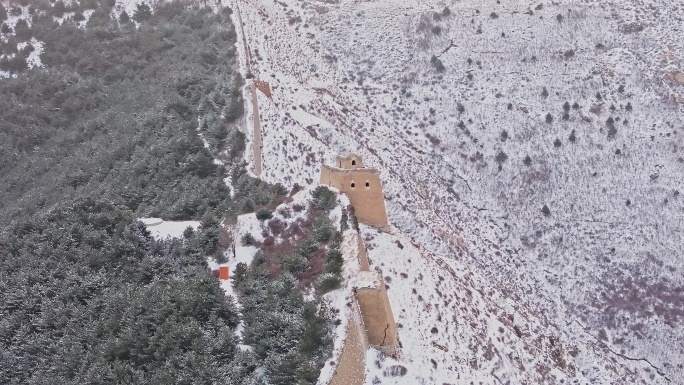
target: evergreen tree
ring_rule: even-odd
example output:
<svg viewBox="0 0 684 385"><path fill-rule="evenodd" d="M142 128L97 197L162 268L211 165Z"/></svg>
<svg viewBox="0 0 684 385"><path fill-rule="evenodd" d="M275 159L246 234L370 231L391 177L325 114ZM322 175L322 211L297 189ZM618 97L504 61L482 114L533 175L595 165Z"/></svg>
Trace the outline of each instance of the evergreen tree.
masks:
<svg viewBox="0 0 684 385"><path fill-rule="evenodd" d="M136 9L133 16L133 19L137 22L141 23L148 20L152 17L152 12L150 7L145 3L138 3L136 7Z"/></svg>

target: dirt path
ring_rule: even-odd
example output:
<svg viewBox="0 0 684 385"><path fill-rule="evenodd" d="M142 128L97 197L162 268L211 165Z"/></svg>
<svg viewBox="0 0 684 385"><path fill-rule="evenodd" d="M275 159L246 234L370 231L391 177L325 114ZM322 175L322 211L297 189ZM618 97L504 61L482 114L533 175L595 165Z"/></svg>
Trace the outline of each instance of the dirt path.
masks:
<svg viewBox="0 0 684 385"><path fill-rule="evenodd" d="M252 100L253 122L253 171L256 176L259 177L262 170L262 134L261 130L256 86L252 83L251 87Z"/></svg>
<svg viewBox="0 0 684 385"><path fill-rule="evenodd" d="M260 122L258 102L255 83L252 81L249 87L251 92L253 119L252 141L253 145L253 171L256 176L260 177L262 169L262 134ZM234 3L237 17L242 37L244 50L245 64L248 78L253 75L251 60L251 54L245 33L239 5L239 0Z"/></svg>
<svg viewBox="0 0 684 385"><path fill-rule="evenodd" d="M364 336L365 331L362 328L360 316L353 311L349 318L349 322L345 342L340 355L336 370L331 380L328 385L363 385L365 378L365 356L367 347Z"/></svg>

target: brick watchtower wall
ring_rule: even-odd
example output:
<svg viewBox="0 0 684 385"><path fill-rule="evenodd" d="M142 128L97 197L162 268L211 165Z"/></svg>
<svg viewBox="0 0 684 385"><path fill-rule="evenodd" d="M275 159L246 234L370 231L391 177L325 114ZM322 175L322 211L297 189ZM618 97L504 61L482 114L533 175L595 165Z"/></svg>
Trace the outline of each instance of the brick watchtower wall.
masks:
<svg viewBox="0 0 684 385"><path fill-rule="evenodd" d="M320 183L336 188L348 196L351 204L354 208L358 221L362 223L378 227L386 227L388 224L381 181L379 171L373 168L363 167L362 159L358 155L346 153L338 156L335 166L322 165Z"/></svg>

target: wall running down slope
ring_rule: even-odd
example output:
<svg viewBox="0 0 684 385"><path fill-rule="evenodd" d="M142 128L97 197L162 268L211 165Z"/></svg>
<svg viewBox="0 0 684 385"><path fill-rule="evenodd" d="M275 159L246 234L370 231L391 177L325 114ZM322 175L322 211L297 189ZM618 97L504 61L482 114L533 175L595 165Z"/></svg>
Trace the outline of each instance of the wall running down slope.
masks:
<svg viewBox="0 0 684 385"><path fill-rule="evenodd" d="M384 0L358 1L230 0L235 20L242 20L238 48L245 74L248 62L255 79L269 82L270 96L257 92L263 150L262 178L270 182L307 185L315 183L322 163L332 164L338 152L351 149L379 171L388 219L398 236L422 251L407 259L421 258L430 274L444 277L448 267L470 292L482 299L457 306L440 304L442 319L457 315L460 340L449 342L449 352L433 352L438 366L417 376L428 383L445 372L492 383L507 379L514 383L560 383L560 379L596 384L642 383L649 384L684 383L684 261L682 257L684 205L683 85L678 81L684 65L680 2L621 0L563 0L554 2L396 1ZM405 342L403 326L424 327L431 317L425 309L408 318L393 304L402 345L427 350L419 343ZM549 362L511 358L532 343ZM456 360L452 346L463 346L474 363ZM500 336L498 321L513 328L511 338ZM518 324L521 313L535 331ZM439 353L455 359L450 363L436 358ZM432 287L416 286L416 297ZM388 295L391 299L397 285L389 283ZM459 317L466 310L473 319Z"/></svg>

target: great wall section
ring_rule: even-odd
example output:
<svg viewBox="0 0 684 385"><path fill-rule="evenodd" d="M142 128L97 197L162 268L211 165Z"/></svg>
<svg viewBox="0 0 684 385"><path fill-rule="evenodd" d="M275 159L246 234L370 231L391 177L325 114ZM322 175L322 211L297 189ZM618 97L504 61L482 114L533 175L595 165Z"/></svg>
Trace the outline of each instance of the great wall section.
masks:
<svg viewBox="0 0 684 385"><path fill-rule="evenodd" d="M358 284L350 286L353 293L348 325L342 350L330 385L362 385L365 379L365 357L368 349L373 348L389 356L399 357L399 342L395 320L380 269L374 266L371 271L371 264L368 259L366 246L359 232L351 242L355 247L354 253L360 268ZM334 166L322 165L321 170L320 184L336 188L347 195L351 205L359 222L382 229L388 229L387 216L384 204L384 196L378 170L364 166L361 156L351 153L343 153L338 156Z"/></svg>
<svg viewBox="0 0 684 385"><path fill-rule="evenodd" d="M234 14L236 17L237 24L240 28L240 34L242 38L238 45L241 43L240 56L245 59L239 63L242 68L248 81L244 89L249 91L250 97L249 102L245 101L247 111L251 111L252 115L252 128L251 132L252 152L252 171L256 176L260 176L262 171L262 153L263 145L257 91L258 89L270 98L271 92L268 83L253 79L253 74L251 52L248 45L240 10L239 1L233 2L235 10Z"/></svg>
<svg viewBox="0 0 684 385"><path fill-rule="evenodd" d="M371 347L385 354L396 358L399 354L399 342L395 320L387 294L387 290L380 271L372 271L367 255L365 244L360 234L356 232L356 256L360 269L360 275L364 276L362 287L352 286L353 295L348 317L349 321L345 333L343 346L329 385L362 385L365 380L365 362L366 354ZM360 156L352 153L343 153L338 156L334 166L321 164L320 184L332 187L347 195L351 205L359 222L385 230L389 229L380 174L376 168L364 167L363 160ZM242 37L243 65L248 82L245 87L249 94L252 119L251 141L252 145L252 172L259 177L262 172L263 133L261 126L257 91L272 99L269 83L254 78L251 54L244 30L238 2L235 1L235 10Z"/></svg>

